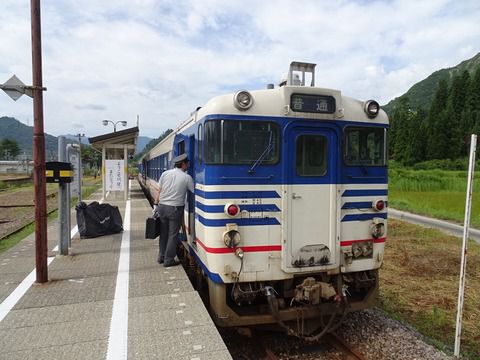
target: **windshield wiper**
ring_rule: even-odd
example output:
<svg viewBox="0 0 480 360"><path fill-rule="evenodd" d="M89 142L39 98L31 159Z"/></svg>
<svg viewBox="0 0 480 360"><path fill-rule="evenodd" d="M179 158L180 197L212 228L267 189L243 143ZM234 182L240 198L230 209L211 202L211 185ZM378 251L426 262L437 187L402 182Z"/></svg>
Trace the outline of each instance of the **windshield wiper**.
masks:
<svg viewBox="0 0 480 360"><path fill-rule="evenodd" d="M266 148L248 171L249 174L252 174L257 166L261 164L263 161L270 153L273 149L273 133L271 130L269 133L269 142Z"/></svg>

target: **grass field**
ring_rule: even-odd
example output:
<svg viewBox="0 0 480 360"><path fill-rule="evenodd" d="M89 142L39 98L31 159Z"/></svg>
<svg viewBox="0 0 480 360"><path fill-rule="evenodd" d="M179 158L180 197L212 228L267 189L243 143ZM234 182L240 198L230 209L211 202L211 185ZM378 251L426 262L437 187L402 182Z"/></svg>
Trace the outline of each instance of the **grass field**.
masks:
<svg viewBox="0 0 480 360"><path fill-rule="evenodd" d="M461 239L446 235L436 230L428 229L394 220L389 220L389 233L383 266L380 272L380 293L381 307L393 316L411 325L434 341L434 345L442 349L445 343L447 352L453 351L460 265ZM461 347L463 355L470 359L480 359L480 246L470 241L468 250L467 273Z"/></svg>
<svg viewBox="0 0 480 360"><path fill-rule="evenodd" d="M461 239L446 235L438 231L424 228L389 219L389 233L384 266L381 272L381 299L382 307L394 316L412 325L434 341L435 345L440 348L446 345L447 351L452 352L454 344L461 248ZM467 171L427 170L413 170L394 167L389 173L389 207L452 221L463 224L464 219L467 181ZM470 359L480 359L480 245L470 241L468 252L466 285L461 347L463 355ZM470 223L473 228L480 228L480 172L474 175L472 206Z"/></svg>
<svg viewBox="0 0 480 360"><path fill-rule="evenodd" d="M35 230L34 222L29 224L27 222L24 227L18 231L4 238L0 239L0 253L1 253L14 246L20 241L29 235ZM101 178L94 179L93 177L85 177L83 181L82 194L82 198L86 199L101 187ZM30 187L33 193L33 185L23 185L19 186L14 186L4 191L9 191L15 193L20 188L25 189ZM55 210L48 215L48 221L58 218L58 211ZM55 184L46 184L50 192L52 187L56 188L59 186ZM73 198L72 201L71 206L74 206L76 203L76 198Z"/></svg>
<svg viewBox="0 0 480 360"><path fill-rule="evenodd" d="M389 205L393 208L453 221L463 224L465 206L467 179L467 172L463 171L423 170L391 169L389 183ZM480 173L476 172L473 188L473 195L471 217L471 227L480 228Z"/></svg>

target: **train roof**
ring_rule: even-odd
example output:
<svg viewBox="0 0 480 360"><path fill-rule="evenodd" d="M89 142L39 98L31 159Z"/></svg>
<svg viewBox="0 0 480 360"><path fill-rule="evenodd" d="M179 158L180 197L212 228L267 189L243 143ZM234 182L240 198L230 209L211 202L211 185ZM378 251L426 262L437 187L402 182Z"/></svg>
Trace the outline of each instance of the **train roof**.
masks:
<svg viewBox="0 0 480 360"><path fill-rule="evenodd" d="M388 124L388 115L381 109L376 117L372 118L368 116L364 110L366 102L341 95L343 94L338 90L314 87L296 86L283 86L272 89L257 90L249 92L253 99L253 104L249 109L244 111L237 109L234 105L234 99L235 93L228 94L215 97L210 100L202 107L193 112L175 131L180 132L195 122L201 120L207 116L215 114L257 116L263 116L310 119L319 121L326 120L347 121L377 124ZM290 108L290 99L293 94L332 97L335 99L335 111L332 113L325 113L301 112L295 111Z"/></svg>
<svg viewBox="0 0 480 360"><path fill-rule="evenodd" d="M141 158L139 160L140 164L143 160L147 161L161 154L168 153L173 147L174 140L176 135L177 131L173 131L149 151Z"/></svg>
<svg viewBox="0 0 480 360"><path fill-rule="evenodd" d="M203 106L198 108L170 134L141 159L147 160L172 149L175 136L196 122L201 121L211 115L235 115L242 116L275 117L310 119L314 121L344 121L388 125L388 116L375 101L370 100L364 101L341 95L339 90L315 87L315 64L292 62L287 79L279 86L275 88L272 86L267 89L248 91L242 90L238 92L214 97ZM296 107L293 102L294 98L300 102L310 103L318 101L325 101L329 111L319 112L311 108L304 110ZM249 94L253 100L250 107L242 108L235 100L239 93ZM373 103L379 109L375 117L367 113L367 107ZM311 86L305 86L307 76L311 75Z"/></svg>

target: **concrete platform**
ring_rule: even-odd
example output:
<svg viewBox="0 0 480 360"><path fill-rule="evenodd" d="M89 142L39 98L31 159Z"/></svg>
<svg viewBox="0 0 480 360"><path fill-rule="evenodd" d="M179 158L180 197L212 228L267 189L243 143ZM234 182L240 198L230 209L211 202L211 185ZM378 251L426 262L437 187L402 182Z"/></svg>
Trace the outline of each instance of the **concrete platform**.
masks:
<svg viewBox="0 0 480 360"><path fill-rule="evenodd" d="M119 207L124 221L124 233L80 240L78 233L73 237L70 256L58 256L53 250L58 244L58 228L55 221L48 226L49 252L49 282L41 285L33 284L35 273L34 234L28 237L0 256L0 359L186 359L190 360L213 359L223 360L231 357L198 294L192 287L182 266L165 268L157 263L158 241L144 239L144 220L151 213L151 209L136 181L131 181L130 199L126 201L121 200L122 196L107 196L106 202ZM101 194L95 194L90 200L100 199Z"/></svg>

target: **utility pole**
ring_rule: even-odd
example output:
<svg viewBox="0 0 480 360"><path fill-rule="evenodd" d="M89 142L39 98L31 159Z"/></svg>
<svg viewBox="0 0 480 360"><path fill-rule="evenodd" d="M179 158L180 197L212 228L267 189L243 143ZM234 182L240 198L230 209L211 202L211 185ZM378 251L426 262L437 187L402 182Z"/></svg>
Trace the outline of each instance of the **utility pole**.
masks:
<svg viewBox="0 0 480 360"><path fill-rule="evenodd" d="M32 72L33 84L32 83L34 119L33 140L34 175L35 209L35 237L36 259L36 283L43 283L48 281L47 246L47 218L46 193L45 143L43 112L43 99L42 72L41 33L41 17L40 0L31 0L31 26L32 48Z"/></svg>
<svg viewBox="0 0 480 360"><path fill-rule="evenodd" d="M470 153L467 186L465 210L464 226L462 250L459 287L458 295L457 310L456 328L454 350L454 358L460 358L460 347L462 323L464 295L466 276L467 253L470 223L471 205L473 192L473 188L475 169L476 150L477 142L477 137L476 133L471 135Z"/></svg>

